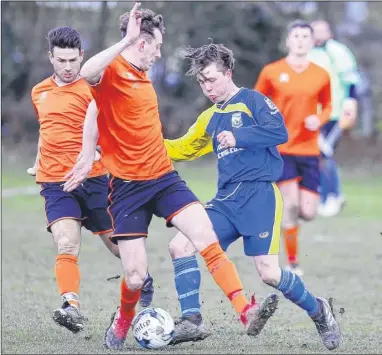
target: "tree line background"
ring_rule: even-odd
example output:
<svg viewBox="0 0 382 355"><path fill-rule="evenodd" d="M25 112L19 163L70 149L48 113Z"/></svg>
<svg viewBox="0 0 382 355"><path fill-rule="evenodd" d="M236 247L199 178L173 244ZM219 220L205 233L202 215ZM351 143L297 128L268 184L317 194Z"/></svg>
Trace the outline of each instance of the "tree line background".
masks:
<svg viewBox="0 0 382 355"><path fill-rule="evenodd" d="M309 20L326 19L332 24L337 39L348 45L356 57L362 78L359 90L361 96L360 119L356 128L347 138L356 141L376 157L380 155L377 151L376 142L380 142L382 104L380 98L382 94L382 69L379 62L382 55L380 40L382 36L382 3L317 2L169 2L143 2L142 6L164 15L166 31L161 59L154 66L150 74L157 90L165 137L176 137L184 133L194 121L199 113L209 105L209 101L202 94L195 80L185 77L186 65L177 55L179 49L185 45L197 46L207 43L211 37L215 43L223 43L234 51L236 59L235 79L239 86L252 87L263 65L285 56L285 31L287 24L297 18ZM85 60L119 40L119 16L133 6L131 2L2 2L2 71L1 75L2 115L2 145L10 151L21 145L37 144L38 126L30 98L31 87L52 74L52 68L47 56L48 46L46 36L49 29L64 25L75 27L81 34L85 51Z"/></svg>

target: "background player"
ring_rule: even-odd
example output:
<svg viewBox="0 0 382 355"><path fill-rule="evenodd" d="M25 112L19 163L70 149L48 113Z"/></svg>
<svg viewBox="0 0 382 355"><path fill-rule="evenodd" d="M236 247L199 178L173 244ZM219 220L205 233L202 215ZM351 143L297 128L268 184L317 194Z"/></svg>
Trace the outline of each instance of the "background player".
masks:
<svg viewBox="0 0 382 355"><path fill-rule="evenodd" d="M32 90L32 101L37 114L40 127L38 150L36 161L36 182L41 185L41 193L45 201L45 209L48 222L48 231L52 233L57 249L57 256L54 270L58 287L62 301L62 306L54 311L53 320L75 333L83 329L83 318L80 312L79 303L80 271L78 264L81 237L80 233L81 225L101 237L106 246L115 256L119 257L119 251L109 240L112 230L111 221L106 209L107 205L108 182L107 171L98 160L93 163L89 179L71 193L63 191L64 177L74 165L82 145L82 131L87 108L93 98L89 86L79 75L80 67L83 57L80 35L77 31L69 27L58 27L48 32L49 52L49 59L53 66L54 74L36 85ZM35 173L29 170L30 175Z"/></svg>
<svg viewBox="0 0 382 355"><path fill-rule="evenodd" d="M357 115L357 103L356 88L359 78L356 61L350 50L343 44L333 39L333 35L329 24L325 21L320 20L312 23L314 33L315 47L309 53L308 58L316 64L322 67L329 73L331 82L332 110L330 120L322 127L319 141L323 159L321 166L321 181L320 188L321 202L318 209L318 213L323 216L330 217L338 214L345 203L341 188L341 182L337 164L333 156L342 134L343 130L352 128L355 124Z"/></svg>
<svg viewBox="0 0 382 355"><path fill-rule="evenodd" d="M335 349L340 343L340 332L328 301L322 298L315 298L308 290L299 276L279 266L279 246L282 211L282 198L275 182L282 173L283 162L277 150L276 146L287 141L287 133L283 119L278 109L269 99L258 92L236 86L232 79L234 61L233 52L224 46L211 43L196 49L189 49L184 56L192 61L188 74L196 76L203 93L215 104L200 115L195 123L183 137L175 140L165 140L170 157L175 160L191 160L213 151L217 154L218 164L218 191L216 197L206 204L206 208L223 250L242 236L245 254L253 259L258 272L264 282L282 292L284 296L306 311L313 320L327 349ZM196 328L189 319L188 314L200 314L199 298L187 299L184 294L198 294L200 284L190 274L191 269L185 269L183 265L192 257L196 249L180 232L170 244L170 253L174 259L175 273L175 281L183 314L183 322L177 324L174 340L179 342L192 339L196 333ZM270 307L267 312L275 311Z"/></svg>
<svg viewBox="0 0 382 355"><path fill-rule="evenodd" d="M89 59L82 68L81 75L90 83L95 85L97 105L93 104L89 106L94 129L93 138L84 133L83 155L74 168L67 176L69 178L64 187L64 191L72 191L86 178L90 170L97 139L96 127L98 122L99 140L103 156L102 161L113 176L110 183L109 208L114 228L112 239L118 246L125 275L122 283L121 296L121 306L113 316L111 324L105 334L105 344L107 348L120 349L125 341L132 320L135 314L135 306L139 297L147 268L146 239L153 214L165 218L168 225L173 225L184 233L191 240L204 259L215 281L231 301L235 309L241 308L249 328L259 321L257 309L247 301L242 291L243 288L234 265L227 257L221 248L205 210L174 169L164 144L156 94L147 74L152 65L160 56L164 26L162 17L149 10L137 10L141 3L136 3L130 13L122 15L120 28L124 37L121 41Z"/></svg>
<svg viewBox="0 0 382 355"><path fill-rule="evenodd" d="M287 57L267 65L262 70L255 86L256 90L271 98L284 116L289 138L287 143L280 145L278 149L284 162L284 167L282 175L278 182L284 203L284 208L282 225L288 261L288 267L301 276L303 270L299 267L298 248L299 218L309 221L315 218L319 201L319 156L318 137L320 127L327 122L331 113L331 96L329 75L325 70L309 61L307 56L313 45L313 30L309 24L298 19L290 25L286 42L289 52ZM320 113L317 113L319 103L322 108Z"/></svg>

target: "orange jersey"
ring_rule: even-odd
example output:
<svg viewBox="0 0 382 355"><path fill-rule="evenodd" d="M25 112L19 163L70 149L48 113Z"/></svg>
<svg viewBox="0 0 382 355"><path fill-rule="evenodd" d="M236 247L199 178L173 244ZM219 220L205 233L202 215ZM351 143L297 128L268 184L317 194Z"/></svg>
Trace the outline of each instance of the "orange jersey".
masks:
<svg viewBox="0 0 382 355"><path fill-rule="evenodd" d="M64 176L72 169L76 162L79 154L82 148L83 126L87 109L89 104L93 99L90 87L83 78L69 84L62 86L58 86L51 76L38 84L33 88L31 94L33 104L37 114L40 127L40 158L36 176L36 182L59 182L64 181ZM90 177L100 176L108 173L99 160L93 166Z"/></svg>
<svg viewBox="0 0 382 355"><path fill-rule="evenodd" d="M323 69L313 63L309 63L308 67L304 72L299 73L291 69L285 58L272 63L264 67L254 88L272 99L283 115L288 132L289 137L288 142L278 146L278 150L282 154L316 156L320 154L318 143L319 130L312 132L305 128L304 122L305 118L317 113L322 125L329 120L331 112L331 94L329 74ZM319 105L321 105L321 112L318 112Z"/></svg>
<svg viewBox="0 0 382 355"><path fill-rule="evenodd" d="M168 156L164 143L156 93L146 72L139 71L126 61L120 54L106 69L100 83L93 87L96 91L95 97L99 112L98 117L99 141L103 156L103 163L112 175L127 180L150 180L155 179L173 170L172 162Z"/></svg>

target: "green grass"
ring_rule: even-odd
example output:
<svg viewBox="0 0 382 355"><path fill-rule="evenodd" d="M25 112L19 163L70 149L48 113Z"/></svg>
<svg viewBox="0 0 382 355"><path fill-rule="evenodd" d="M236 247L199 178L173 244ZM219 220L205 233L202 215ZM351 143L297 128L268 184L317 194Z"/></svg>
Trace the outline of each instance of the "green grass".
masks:
<svg viewBox="0 0 382 355"><path fill-rule="evenodd" d="M50 234L46 233L43 200L39 195L3 198L2 214L2 353L35 354L63 353L68 354L113 353L104 349L102 345L104 331L119 301L119 280L107 281L108 277L121 273L120 261L107 252L98 238L87 232L83 233L80 258L82 310L88 319L84 332L74 335L55 325L51 319L51 311L60 305L54 277L55 248ZM380 305L382 259L381 242L382 180L364 173L352 178L344 173L344 190L348 203L342 214L334 218L317 218L314 222L302 224L300 242L301 262L305 272L304 281L314 294L334 297L337 312L342 307L346 312L338 316L342 328L343 342L340 348L332 353L379 353L382 348L382 309ZM272 353L317 354L328 353L321 343L313 324L305 314L288 301L282 298L277 312L271 319L262 333L256 338L248 338L225 297L213 282L204 265L198 256L202 273L201 299L205 323L214 335L202 342L169 347L155 353L186 354L193 353ZM156 283L154 305L166 309L174 316L178 316L179 312L173 280L173 270L166 246L176 230L165 228L163 220L155 218L150 228L150 236L147 242L151 271ZM210 199L216 191L215 163L206 161L202 164L192 163L177 166L188 184L203 201ZM252 261L243 256L240 240L229 249L228 254L236 264L248 297L254 291L258 298L270 292L270 288L262 284L254 269ZM8 169L2 172L7 180L6 188L31 185L30 178ZM136 354L154 353L140 348L129 334L123 353Z"/></svg>

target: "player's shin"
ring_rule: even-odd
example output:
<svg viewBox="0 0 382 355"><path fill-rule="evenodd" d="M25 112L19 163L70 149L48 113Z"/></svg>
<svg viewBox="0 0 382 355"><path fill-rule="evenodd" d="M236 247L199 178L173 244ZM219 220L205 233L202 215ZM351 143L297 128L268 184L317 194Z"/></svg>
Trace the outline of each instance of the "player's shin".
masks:
<svg viewBox="0 0 382 355"><path fill-rule="evenodd" d="M78 258L75 256L67 254L61 254L56 257L56 261L54 269L57 285L64 304L66 302L79 309L79 298L80 276L80 272L78 264Z"/></svg>
<svg viewBox="0 0 382 355"><path fill-rule="evenodd" d="M123 318L131 320L134 317L135 313L135 308L140 296L141 290L142 289L133 290L129 289L126 283L126 279L124 276L121 283L121 299L120 312Z"/></svg>
<svg viewBox="0 0 382 355"><path fill-rule="evenodd" d="M182 316L188 316L196 314L200 314L200 309L199 292L201 281L201 275L195 255L192 256L179 258L172 260L174 268L175 279L175 284L181 308Z"/></svg>
<svg viewBox="0 0 382 355"><path fill-rule="evenodd" d="M235 266L228 258L217 241L201 251L201 255L204 259L209 270L215 281L229 299L236 312L240 314L248 307L249 303L242 291L243 287Z"/></svg>
<svg viewBox="0 0 382 355"><path fill-rule="evenodd" d="M311 317L319 313L319 305L317 300L312 294L306 287L302 279L297 275L289 270L281 269L281 278L280 282L276 288L288 299L307 312Z"/></svg>

